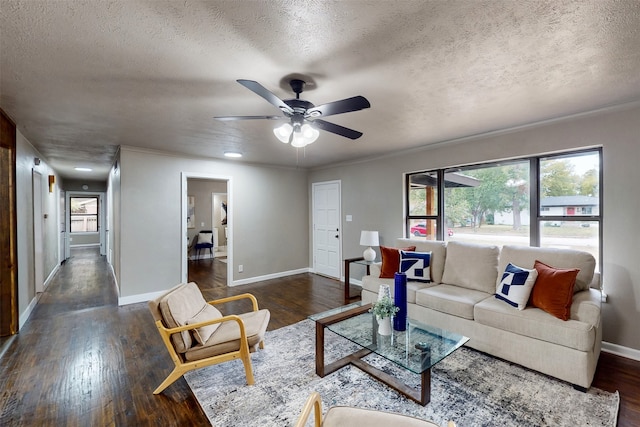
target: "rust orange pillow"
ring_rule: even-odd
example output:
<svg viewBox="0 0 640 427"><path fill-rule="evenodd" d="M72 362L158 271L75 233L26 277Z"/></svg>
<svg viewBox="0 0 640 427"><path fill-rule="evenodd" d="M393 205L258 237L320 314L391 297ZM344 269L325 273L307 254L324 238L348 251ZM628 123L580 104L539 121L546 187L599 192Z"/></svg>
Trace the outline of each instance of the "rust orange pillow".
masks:
<svg viewBox="0 0 640 427"><path fill-rule="evenodd" d="M416 247L412 246L404 248L397 248L381 246L380 247L382 262L380 278L394 278L395 273L399 271L400 263L400 250L411 251L415 251Z"/></svg>
<svg viewBox="0 0 640 427"><path fill-rule="evenodd" d="M579 269L558 269L536 260L533 267L539 272L535 284L531 293L530 301L531 305L539 308L565 321L569 319L573 295L573 290Z"/></svg>

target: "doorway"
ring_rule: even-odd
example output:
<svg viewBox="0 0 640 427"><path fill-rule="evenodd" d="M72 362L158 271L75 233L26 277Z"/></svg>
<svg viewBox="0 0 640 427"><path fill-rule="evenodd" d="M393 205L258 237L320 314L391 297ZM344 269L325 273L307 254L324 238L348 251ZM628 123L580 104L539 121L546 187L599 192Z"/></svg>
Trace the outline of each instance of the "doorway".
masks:
<svg viewBox="0 0 640 427"><path fill-rule="evenodd" d="M195 281L200 285L206 287L215 286L228 286L232 283L233 227L231 177L209 174L182 172L182 245L184 249L182 263L182 282ZM195 246L202 231L207 232L213 246L211 249L197 251ZM225 204L223 210L222 205L223 200Z"/></svg>
<svg viewBox="0 0 640 427"><path fill-rule="evenodd" d="M341 231L340 227L341 215L341 181L336 181L312 183L313 243L313 266L316 273L339 279L341 275Z"/></svg>

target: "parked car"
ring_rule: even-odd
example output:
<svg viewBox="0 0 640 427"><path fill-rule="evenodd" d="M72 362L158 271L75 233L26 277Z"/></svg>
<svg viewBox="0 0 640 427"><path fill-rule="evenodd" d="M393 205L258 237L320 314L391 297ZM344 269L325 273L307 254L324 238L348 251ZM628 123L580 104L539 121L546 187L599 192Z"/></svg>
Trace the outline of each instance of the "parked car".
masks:
<svg viewBox="0 0 640 427"><path fill-rule="evenodd" d="M418 223L410 228L410 232L413 236L420 237L424 237L427 235L426 224L424 223ZM454 231L450 228L447 229L447 234L448 236L452 236Z"/></svg>

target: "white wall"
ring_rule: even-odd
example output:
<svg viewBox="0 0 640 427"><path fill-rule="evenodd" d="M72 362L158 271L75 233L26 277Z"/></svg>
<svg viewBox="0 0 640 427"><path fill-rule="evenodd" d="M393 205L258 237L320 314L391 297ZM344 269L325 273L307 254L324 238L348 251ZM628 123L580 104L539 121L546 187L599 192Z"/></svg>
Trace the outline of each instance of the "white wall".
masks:
<svg viewBox="0 0 640 427"><path fill-rule="evenodd" d="M603 146L603 236L603 284L610 300L603 307L603 332L605 341L640 351L640 334L636 331L640 321L640 264L637 259L640 249L637 214L640 210L640 193L637 186L640 181L640 106L636 104L613 110L586 115L506 132L472 138L359 163L315 170L310 173L308 190L310 195L312 182L340 179L342 183L343 229L344 257L356 256L363 252L357 241L361 229L380 230L381 244L390 245L396 237L403 235L403 174L407 172L455 166L588 147ZM353 222L345 222L343 217L348 214L353 215Z"/></svg>
<svg viewBox="0 0 640 427"><path fill-rule="evenodd" d="M185 254L181 237L181 173L212 174L231 177L232 182L233 220L233 262L234 280L245 280L255 277L308 268L309 219L306 172L296 169L274 168L244 164L239 162L182 157L123 146L120 153L121 187L120 216L121 220L120 287L121 298L149 294L167 289L180 282L182 258ZM237 264L243 264L244 272L238 273Z"/></svg>
<svg viewBox="0 0 640 427"><path fill-rule="evenodd" d="M18 269L18 308L20 316L20 326L25 322L32 308L36 298L34 270L33 207L33 190L32 173L34 169L41 174L42 202L42 213L47 215L43 225L43 271L45 280L50 278L58 267L59 253L59 218L58 213L59 185L60 179L47 164L46 160L17 129L16 140L16 183L17 205L17 247ZM56 176L55 181L54 192L49 193L48 175ZM37 157L41 159L40 165L35 165L33 160Z"/></svg>

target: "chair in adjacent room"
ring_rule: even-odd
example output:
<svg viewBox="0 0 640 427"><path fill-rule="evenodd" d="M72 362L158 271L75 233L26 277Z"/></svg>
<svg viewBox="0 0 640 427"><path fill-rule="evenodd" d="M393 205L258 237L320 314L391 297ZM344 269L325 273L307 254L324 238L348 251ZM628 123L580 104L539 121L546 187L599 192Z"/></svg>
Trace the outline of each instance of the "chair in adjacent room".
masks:
<svg viewBox="0 0 640 427"><path fill-rule="evenodd" d="M212 230L201 230L197 236L196 243L195 241L196 259L199 260L200 258L200 251L203 249L209 249L209 250L213 259L214 255L213 251L214 245L214 238Z"/></svg>
<svg viewBox="0 0 640 427"><path fill-rule="evenodd" d="M241 358L244 365L247 382L250 386L255 382L253 374L250 353L264 347L264 337L271 313L265 309L259 309L257 299L249 293L206 302L197 285L191 282L178 285L148 304L161 337L175 365L174 369L153 393L158 394L190 370ZM224 315L214 306L246 298L251 301L252 309L248 313Z"/></svg>
<svg viewBox="0 0 640 427"><path fill-rule="evenodd" d="M324 427L360 425L370 427L385 427L389 426L400 427L439 427L434 423L409 416L398 414L367 409L344 406L334 406L329 409L323 419L321 397L319 393L313 392L307 400L295 427L304 427L307 423L309 416L313 410L314 416L314 427ZM448 427L455 427L454 423L449 420Z"/></svg>

